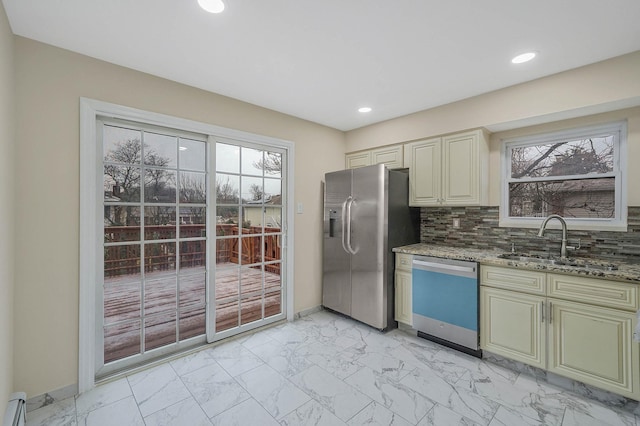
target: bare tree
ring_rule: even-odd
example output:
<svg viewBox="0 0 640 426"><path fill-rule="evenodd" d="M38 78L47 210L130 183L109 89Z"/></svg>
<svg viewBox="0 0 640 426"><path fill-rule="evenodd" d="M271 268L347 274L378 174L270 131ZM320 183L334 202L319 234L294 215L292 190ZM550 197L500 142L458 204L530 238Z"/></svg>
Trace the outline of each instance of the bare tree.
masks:
<svg viewBox="0 0 640 426"><path fill-rule="evenodd" d="M249 191L252 197L252 201L258 201L263 200L265 194L261 186L256 184L251 184L249 188Z"/></svg>
<svg viewBox="0 0 640 426"><path fill-rule="evenodd" d="M117 143L115 148L105 156L105 162L112 162L120 164L106 164L104 167L104 174L111 178L111 182L105 182L105 185L109 184L113 185L104 189L113 193L112 195L122 201L139 201L140 189L141 144L139 139L128 139L128 140Z"/></svg>
<svg viewBox="0 0 640 426"><path fill-rule="evenodd" d="M228 177L224 180L220 177L216 177L216 199L218 203L223 204L237 204L239 200L238 191L230 181Z"/></svg>
<svg viewBox="0 0 640 426"><path fill-rule="evenodd" d="M254 167L264 170L265 174L277 175L281 174L282 170L282 155L278 153L265 152L264 158L260 160L253 163Z"/></svg>
<svg viewBox="0 0 640 426"><path fill-rule="evenodd" d="M117 142L112 150L104 156L105 194L109 196L109 201L134 202L140 202L141 171L143 148L140 139L135 138ZM175 201L175 189L167 188L167 183L171 183L173 175L164 169L147 168L146 172L145 181L149 196L156 196L161 195L170 198L172 193ZM139 225L139 208L131 206L122 206L114 205L107 207L105 214L105 224L109 226L128 226ZM164 167L169 163L169 159L158 154L145 143L144 148L144 165L155 167Z"/></svg>
<svg viewBox="0 0 640 426"><path fill-rule="evenodd" d="M187 174L182 174L180 181L180 202L187 203L206 203L206 183L204 179L199 179L196 177L191 176Z"/></svg>
<svg viewBox="0 0 640 426"><path fill-rule="evenodd" d="M143 147L139 139L129 139L115 143L115 148L105 155L105 163L118 163L116 164L105 164L104 173L111 178L113 185L111 189L113 196L118 198L122 201L128 201L139 202L140 188L140 173ZM144 164L153 168L146 169L145 183L152 193L148 196L158 196L167 185L173 181L172 176L166 169L157 169L153 167L166 167L170 160L161 156L144 143Z"/></svg>
<svg viewBox="0 0 640 426"><path fill-rule="evenodd" d="M237 205L239 201L238 189L231 183L229 178L224 179L219 176L216 179L216 198L218 206L216 208L216 214L220 217L223 222L230 223L238 223L238 206L224 206L224 204L228 204Z"/></svg>

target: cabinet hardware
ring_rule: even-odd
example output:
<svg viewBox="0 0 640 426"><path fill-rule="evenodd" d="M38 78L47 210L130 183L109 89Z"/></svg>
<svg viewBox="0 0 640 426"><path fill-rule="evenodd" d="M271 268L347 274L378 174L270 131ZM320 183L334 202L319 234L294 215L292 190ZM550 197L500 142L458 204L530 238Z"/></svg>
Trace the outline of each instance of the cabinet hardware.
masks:
<svg viewBox="0 0 640 426"><path fill-rule="evenodd" d="M543 302L539 305L541 305L541 322L544 323L545 321L545 303Z"/></svg>
<svg viewBox="0 0 640 426"><path fill-rule="evenodd" d="M549 301L549 324L551 324L553 319L552 316L553 312L552 303L553 302Z"/></svg>

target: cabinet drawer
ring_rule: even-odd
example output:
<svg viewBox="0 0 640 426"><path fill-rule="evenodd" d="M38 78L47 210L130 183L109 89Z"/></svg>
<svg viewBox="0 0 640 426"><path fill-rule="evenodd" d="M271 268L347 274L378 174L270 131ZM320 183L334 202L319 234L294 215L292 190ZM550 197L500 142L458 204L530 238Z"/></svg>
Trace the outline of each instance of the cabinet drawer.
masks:
<svg viewBox="0 0 640 426"><path fill-rule="evenodd" d="M506 289L533 294L545 295L545 273L511 268L488 266L481 265L481 270L480 285Z"/></svg>
<svg viewBox="0 0 640 426"><path fill-rule="evenodd" d="M395 269L398 270L402 270L411 272L412 266L412 259L413 255L409 254L401 253L396 253L396 262Z"/></svg>
<svg viewBox="0 0 640 426"><path fill-rule="evenodd" d="M601 306L622 309L631 311L635 311L639 309L637 285L632 284L628 284L620 282L589 278L578 276L555 274L548 274L548 296L556 298L579 302L583 302Z"/></svg>

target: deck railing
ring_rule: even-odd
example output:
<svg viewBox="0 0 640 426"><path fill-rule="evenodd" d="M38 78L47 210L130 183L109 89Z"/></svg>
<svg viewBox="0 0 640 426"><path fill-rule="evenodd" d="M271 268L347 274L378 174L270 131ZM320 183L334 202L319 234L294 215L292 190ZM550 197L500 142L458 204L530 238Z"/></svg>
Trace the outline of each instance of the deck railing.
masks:
<svg viewBox="0 0 640 426"><path fill-rule="evenodd" d="M206 261L206 245L204 240L183 240L183 239L206 237L206 227L203 223L194 225L180 225L180 237L176 243L176 225L144 225L145 240L153 239L157 241L145 244L144 271L149 272L175 269L178 261L181 268L204 266ZM216 235L230 237L216 239L216 263L233 263L246 265L280 260L281 242L280 228L265 228L252 226L240 228L235 224L216 224ZM139 226L110 226L104 228L105 242L131 242L131 244L105 247L104 260L104 268L105 278L140 273L141 249L139 243L141 230ZM280 262L265 265L265 270L272 273L280 274ZM176 244L179 244L179 260L176 255ZM262 245L264 245L264 260L262 256ZM162 242L171 239L175 241Z"/></svg>

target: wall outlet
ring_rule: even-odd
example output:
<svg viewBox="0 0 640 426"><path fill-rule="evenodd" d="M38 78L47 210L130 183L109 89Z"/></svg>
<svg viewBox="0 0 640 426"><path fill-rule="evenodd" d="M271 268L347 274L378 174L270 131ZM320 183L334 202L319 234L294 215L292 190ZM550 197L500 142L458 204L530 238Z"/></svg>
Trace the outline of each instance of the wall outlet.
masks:
<svg viewBox="0 0 640 426"><path fill-rule="evenodd" d="M460 219L458 218L454 218L453 221L453 228L459 228L460 226Z"/></svg>

